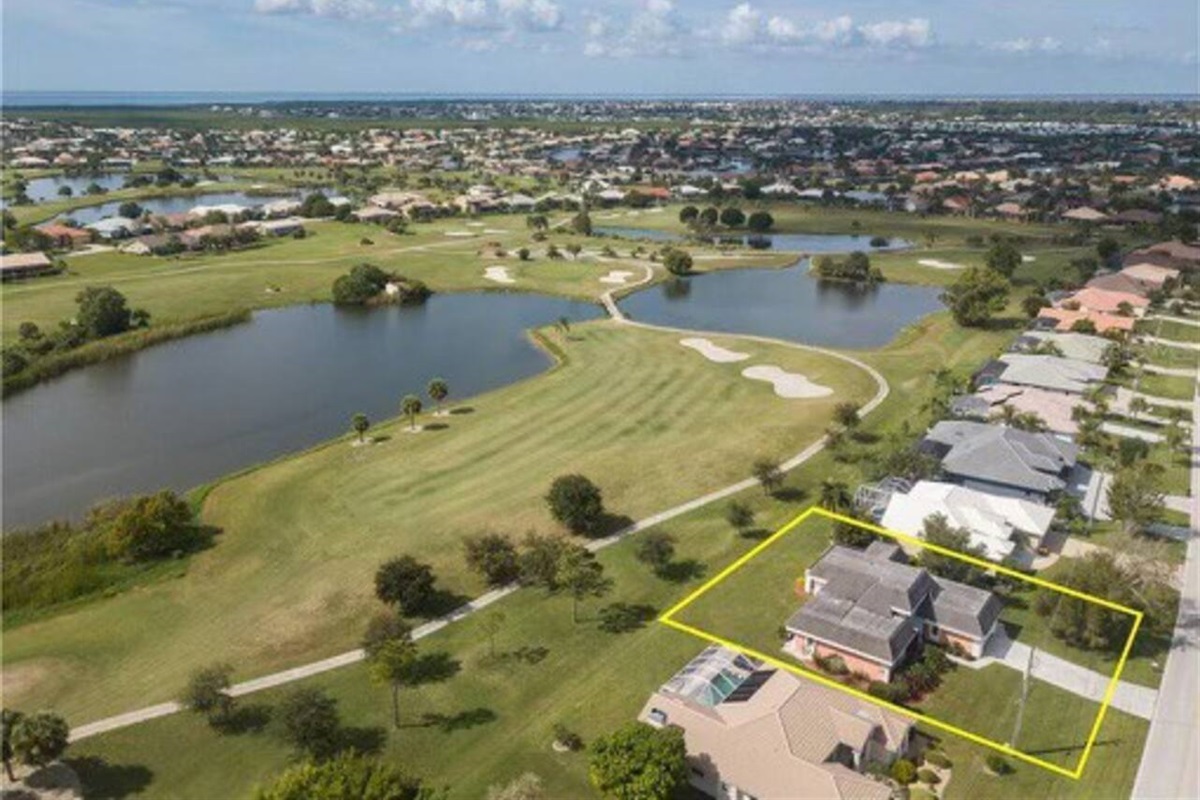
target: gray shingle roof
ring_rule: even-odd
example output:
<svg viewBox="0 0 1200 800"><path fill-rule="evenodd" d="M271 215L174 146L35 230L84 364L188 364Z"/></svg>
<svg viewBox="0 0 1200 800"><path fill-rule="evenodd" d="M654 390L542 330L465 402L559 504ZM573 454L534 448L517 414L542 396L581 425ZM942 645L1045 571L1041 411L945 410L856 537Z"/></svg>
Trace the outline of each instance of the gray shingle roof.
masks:
<svg viewBox="0 0 1200 800"><path fill-rule="evenodd" d="M891 663L898 661L916 635L911 617L916 616L957 632L980 637L992 628L1001 610L1000 600L990 592L932 576L926 570L895 560L897 547L875 547L862 551L842 546L833 546L808 571L809 576L825 581L824 586L788 619L786 627L794 633L810 636L853 651Z"/></svg>
<svg viewBox="0 0 1200 800"><path fill-rule="evenodd" d="M924 441L947 449L942 460L942 468L948 475L1003 485L1041 493L1063 489L1066 485L1062 475L1076 464L1078 446L1049 434L1023 431L1000 425L991 425L977 422L952 420L937 423L926 435Z"/></svg>

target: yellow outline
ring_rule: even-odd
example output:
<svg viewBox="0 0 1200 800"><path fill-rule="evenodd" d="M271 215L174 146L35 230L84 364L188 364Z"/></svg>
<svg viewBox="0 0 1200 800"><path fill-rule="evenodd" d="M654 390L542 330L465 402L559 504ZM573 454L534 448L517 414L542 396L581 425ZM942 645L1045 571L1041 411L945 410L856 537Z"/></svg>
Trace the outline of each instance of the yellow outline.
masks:
<svg viewBox="0 0 1200 800"><path fill-rule="evenodd" d="M1140 611L983 560L935 545L928 544L918 538L892 531L814 506L807 509L661 615L658 621L672 628L710 642L734 649L774 666L877 705L1052 772L1076 780L1080 778L1087 763L1144 616ZM883 700L827 677L673 619L675 615L739 569L814 513L832 520L854 524L878 534L964 561L977 567L1018 579L1134 616L1134 623L1107 688L1078 764L1073 771L931 717Z"/></svg>

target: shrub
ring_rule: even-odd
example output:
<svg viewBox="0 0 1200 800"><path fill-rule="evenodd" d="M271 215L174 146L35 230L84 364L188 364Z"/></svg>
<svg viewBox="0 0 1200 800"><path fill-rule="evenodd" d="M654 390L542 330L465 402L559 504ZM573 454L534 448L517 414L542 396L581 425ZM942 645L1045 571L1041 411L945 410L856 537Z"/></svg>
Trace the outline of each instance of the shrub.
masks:
<svg viewBox="0 0 1200 800"><path fill-rule="evenodd" d="M814 663L823 671L833 675L848 675L850 671L844 660L839 656L834 655L827 657L819 657L814 658Z"/></svg>
<svg viewBox="0 0 1200 800"><path fill-rule="evenodd" d="M893 780L902 785L906 786L914 782L917 776L917 770L914 763L907 759L901 758L892 763L890 770L890 774Z"/></svg>
<svg viewBox="0 0 1200 800"><path fill-rule="evenodd" d="M948 756L943 752L938 750L930 750L925 753L924 761L935 766L945 769L952 767L952 763Z"/></svg>
<svg viewBox="0 0 1200 800"><path fill-rule="evenodd" d="M87 525L103 537L109 557L130 562L154 560L194 548L200 536L200 528L195 524L191 507L171 491L164 490L155 494L110 502L94 508L89 514Z"/></svg>
<svg viewBox="0 0 1200 800"><path fill-rule="evenodd" d="M903 702L908 699L909 694L908 687L900 683L879 681L871 681L868 688L869 694L887 702L898 704Z"/></svg>
<svg viewBox="0 0 1200 800"><path fill-rule="evenodd" d="M599 613L600 619L599 627L607 633L625 633L642 628L649 621L655 617L655 610L649 606L616 602L601 609Z"/></svg>
<svg viewBox="0 0 1200 800"><path fill-rule="evenodd" d="M595 484L583 475L574 474L557 477L553 483L545 499L553 517L568 528L573 534L591 534L598 531L604 516L604 511L601 491Z"/></svg>
<svg viewBox="0 0 1200 800"><path fill-rule="evenodd" d="M571 751L577 751L583 748L583 740L578 734L571 730L564 723L556 723L553 728L554 741L562 747Z"/></svg>
<svg viewBox="0 0 1200 800"><path fill-rule="evenodd" d="M917 772L917 777L922 782L931 785L935 785L940 782L939 776L933 771L929 769L919 769Z"/></svg>
<svg viewBox="0 0 1200 800"><path fill-rule="evenodd" d="M987 756L985 762L987 770L995 775L1006 775L1012 770L1007 761L997 754L994 753Z"/></svg>

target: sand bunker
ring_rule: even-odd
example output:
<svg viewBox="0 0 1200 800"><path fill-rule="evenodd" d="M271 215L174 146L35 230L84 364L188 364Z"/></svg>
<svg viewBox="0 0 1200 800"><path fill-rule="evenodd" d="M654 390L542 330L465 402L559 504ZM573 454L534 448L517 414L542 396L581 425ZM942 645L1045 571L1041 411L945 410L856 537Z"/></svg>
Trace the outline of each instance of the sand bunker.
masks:
<svg viewBox="0 0 1200 800"><path fill-rule="evenodd" d="M472 237L476 235L473 231L447 231L443 234L448 237Z"/></svg>
<svg viewBox="0 0 1200 800"><path fill-rule="evenodd" d="M480 222L470 222L466 223L468 227L484 227L484 223Z"/></svg>
<svg viewBox="0 0 1200 800"><path fill-rule="evenodd" d="M952 270L966 268L961 264L934 259L921 259L917 261L919 265L944 270Z"/></svg>
<svg viewBox="0 0 1200 800"><path fill-rule="evenodd" d="M503 266L492 266L485 269L484 274L484 278L497 283L508 284L512 284L517 281L508 274L508 268Z"/></svg>
<svg viewBox="0 0 1200 800"><path fill-rule="evenodd" d="M627 279L635 273L622 270L611 270L608 274L599 278L600 282L608 284L617 284L619 285L627 283Z"/></svg>
<svg viewBox="0 0 1200 800"><path fill-rule="evenodd" d="M727 363L743 361L749 358L750 354L729 350L719 346L704 338L686 338L679 341L681 345L695 350L711 361L719 363Z"/></svg>
<svg viewBox="0 0 1200 800"><path fill-rule="evenodd" d="M743 377L770 382L774 385L774 390L777 396L790 399L799 399L823 397L833 394L833 389L814 383L801 373L789 373L774 365L759 365L747 368L741 372Z"/></svg>
<svg viewBox="0 0 1200 800"><path fill-rule="evenodd" d="M1022 255L1021 259L1023 263L1031 263L1036 261L1036 257L1029 255Z"/></svg>
<svg viewBox="0 0 1200 800"><path fill-rule="evenodd" d="M507 230L501 229L488 228L483 231L484 234L492 235L505 234L509 232Z"/></svg>

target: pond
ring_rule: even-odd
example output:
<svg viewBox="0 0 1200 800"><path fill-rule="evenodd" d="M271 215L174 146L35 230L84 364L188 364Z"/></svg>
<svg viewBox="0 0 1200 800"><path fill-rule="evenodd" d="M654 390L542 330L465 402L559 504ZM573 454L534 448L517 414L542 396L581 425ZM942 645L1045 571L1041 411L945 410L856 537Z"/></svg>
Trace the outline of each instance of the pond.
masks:
<svg viewBox="0 0 1200 800"><path fill-rule="evenodd" d="M262 205L270 201L297 196L290 194L277 194L267 195L249 194L239 191L225 191L183 196L159 197L135 200L143 209L155 214L169 214L186 212L199 205L210 205L235 204L248 207ZM82 208L60 215L60 217L73 219L81 225L89 224L104 218L117 215L119 208L123 201L114 201Z"/></svg>
<svg viewBox="0 0 1200 800"><path fill-rule="evenodd" d="M872 287L818 281L808 274L809 259L802 259L786 269L744 269L719 271L671 281L620 300L621 309L635 320L678 328L754 334L837 348L874 348L886 344L903 328L926 315L942 308L938 288L883 283Z"/></svg>
<svg viewBox="0 0 1200 800"><path fill-rule="evenodd" d="M881 247L872 247L870 243L873 237L869 235L801 234L773 233L762 236L771 242L771 250L811 254L830 253L846 253L858 250L868 253L878 251L906 249L912 247L912 242L897 238L888 239L887 244ZM625 226L614 226L603 225L593 227L596 234L659 242L685 242L687 237L671 231ZM749 237L738 234L737 239L744 244Z"/></svg>
<svg viewBox="0 0 1200 800"><path fill-rule="evenodd" d="M6 399L3 405L3 522L7 529L78 515L99 499L164 488L187 489L236 470L316 444L348 431L351 414L362 411L375 421L396 415L403 394L423 394L429 379L440 376L448 381L454 398L479 394L536 374L549 366L550 358L529 340L526 331L564 316L577 321L601 316L599 306L535 295L489 293L434 295L425 306L362 311L315 305L256 313L251 323L174 342L80 370Z"/></svg>
<svg viewBox="0 0 1200 800"><path fill-rule="evenodd" d="M130 174L126 173L103 173L101 174L74 176L53 176L28 179L26 194L34 203L38 203L68 199L58 193L63 186L70 188L72 198L84 195L88 187L94 183L108 191L121 190Z"/></svg>

